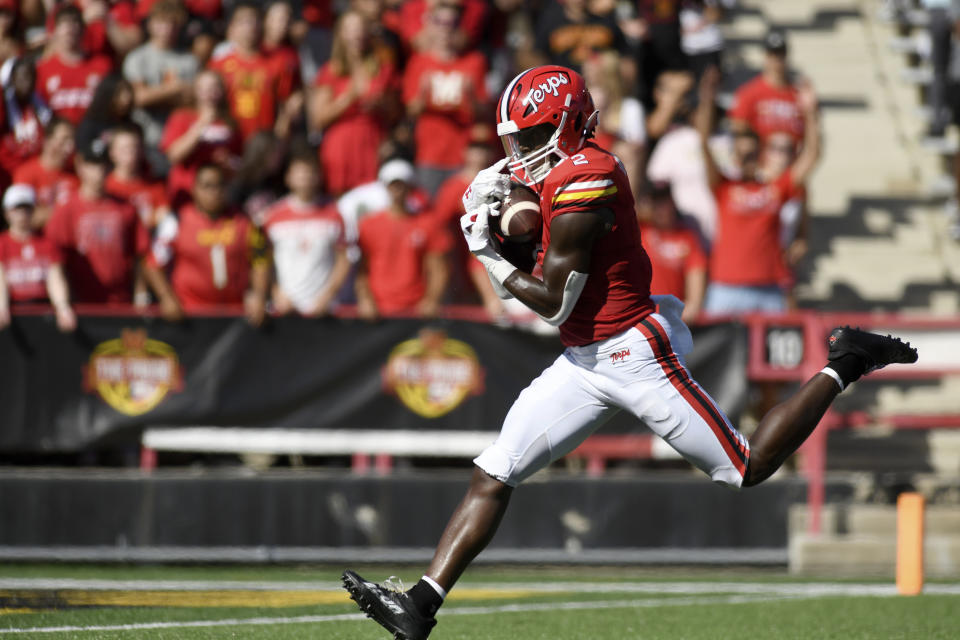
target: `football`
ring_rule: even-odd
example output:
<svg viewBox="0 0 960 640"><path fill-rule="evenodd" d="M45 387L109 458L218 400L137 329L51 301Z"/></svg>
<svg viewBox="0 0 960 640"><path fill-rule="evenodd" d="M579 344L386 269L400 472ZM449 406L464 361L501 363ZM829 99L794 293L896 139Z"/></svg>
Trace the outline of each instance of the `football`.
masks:
<svg viewBox="0 0 960 640"><path fill-rule="evenodd" d="M525 242L535 239L539 234L542 222L540 208L540 200L538 194L528 187L520 184L514 184L503 203L499 217L499 230L504 239L511 242Z"/></svg>

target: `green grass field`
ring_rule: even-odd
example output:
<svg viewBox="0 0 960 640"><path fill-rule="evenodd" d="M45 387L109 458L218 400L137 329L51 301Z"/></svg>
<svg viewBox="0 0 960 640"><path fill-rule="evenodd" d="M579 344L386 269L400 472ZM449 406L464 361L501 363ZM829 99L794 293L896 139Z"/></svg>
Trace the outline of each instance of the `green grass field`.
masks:
<svg viewBox="0 0 960 640"><path fill-rule="evenodd" d="M960 639L960 583L931 583L920 597L897 596L891 582L799 580L774 571L664 570L645 568L477 568L467 575L445 604L431 640L628 639L806 638L851 640L861 638ZM124 567L14 564L0 567L0 637L5 639L120 638L177 639L219 639L223 638L357 640L390 638L380 627L363 617L338 585L339 568L255 567ZM353 567L366 577L380 579L392 574L412 583L420 576L416 568Z"/></svg>

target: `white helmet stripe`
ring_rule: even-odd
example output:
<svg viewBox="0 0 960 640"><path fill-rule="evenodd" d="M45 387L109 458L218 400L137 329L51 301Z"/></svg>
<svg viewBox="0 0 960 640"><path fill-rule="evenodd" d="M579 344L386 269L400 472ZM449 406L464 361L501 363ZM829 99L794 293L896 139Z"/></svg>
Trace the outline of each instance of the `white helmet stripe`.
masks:
<svg viewBox="0 0 960 640"><path fill-rule="evenodd" d="M509 97L516 84L521 78L532 69L528 69L521 72L511 80L502 94L500 108L500 121L503 122L510 120L509 115Z"/></svg>

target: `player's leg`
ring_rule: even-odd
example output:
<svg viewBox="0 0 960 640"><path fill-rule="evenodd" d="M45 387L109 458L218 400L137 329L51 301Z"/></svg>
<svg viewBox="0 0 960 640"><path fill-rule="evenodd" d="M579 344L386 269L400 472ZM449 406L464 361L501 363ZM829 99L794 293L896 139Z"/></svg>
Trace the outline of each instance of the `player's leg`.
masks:
<svg viewBox="0 0 960 640"><path fill-rule="evenodd" d="M565 356L561 356L522 392L509 411L497 440L474 460L476 466L467 493L448 523L426 575L406 593L394 593L349 571L344 573L344 585L361 607L380 624L401 638L426 638L435 622L434 616L445 596L469 564L491 540L506 510L513 488L541 468L570 452L593 431L617 411L603 400L593 387L584 381L581 369Z"/></svg>
<svg viewBox="0 0 960 640"><path fill-rule="evenodd" d="M805 384L796 394L767 413L748 443L732 426L727 418L708 394L694 381L673 352L664 320L656 315L648 318L638 328L653 352L662 375L649 368L642 377L634 376L639 382L619 385L625 390L616 400L637 415L686 458L717 481L734 486L753 486L768 478L805 440L817 425L831 403L844 387L867 372L894 362L916 362L916 351L896 339L845 328L831 332L828 366Z"/></svg>
<svg viewBox="0 0 960 640"><path fill-rule="evenodd" d="M573 450L594 430L617 411L597 397L596 390L583 382L581 370L563 354L521 393L509 411L497 440L474 460L476 467L468 492L447 525L426 575L447 591L451 588L471 561L488 543L500 522L513 488L534 473Z"/></svg>
<svg viewBox="0 0 960 640"><path fill-rule="evenodd" d="M832 330L828 342L828 362L825 368L805 383L798 392L769 411L763 418L750 439L750 459L743 486L754 486L772 475L792 453L796 451L815 428L833 400L845 387L867 373L892 363L911 363L917 360L917 351L897 338L868 333L847 327Z"/></svg>

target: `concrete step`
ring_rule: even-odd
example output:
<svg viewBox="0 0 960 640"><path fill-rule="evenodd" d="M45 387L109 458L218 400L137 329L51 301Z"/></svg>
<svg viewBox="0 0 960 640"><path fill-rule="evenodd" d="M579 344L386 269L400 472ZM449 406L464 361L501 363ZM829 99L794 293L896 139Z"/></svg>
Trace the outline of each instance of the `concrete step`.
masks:
<svg viewBox="0 0 960 640"><path fill-rule="evenodd" d="M789 569L791 574L839 577L881 577L894 578L896 569L896 542L893 536L879 536L857 535L839 536L798 534L790 536L789 549ZM960 578L960 534L951 536L939 535L927 535L924 544L924 571L927 578Z"/></svg>
<svg viewBox="0 0 960 640"><path fill-rule="evenodd" d="M896 536L897 511L895 506L875 505L852 505L846 509L846 530L849 535L860 536ZM928 506L925 510L925 516L924 520L925 532L928 536L955 536L960 537L960 506Z"/></svg>

